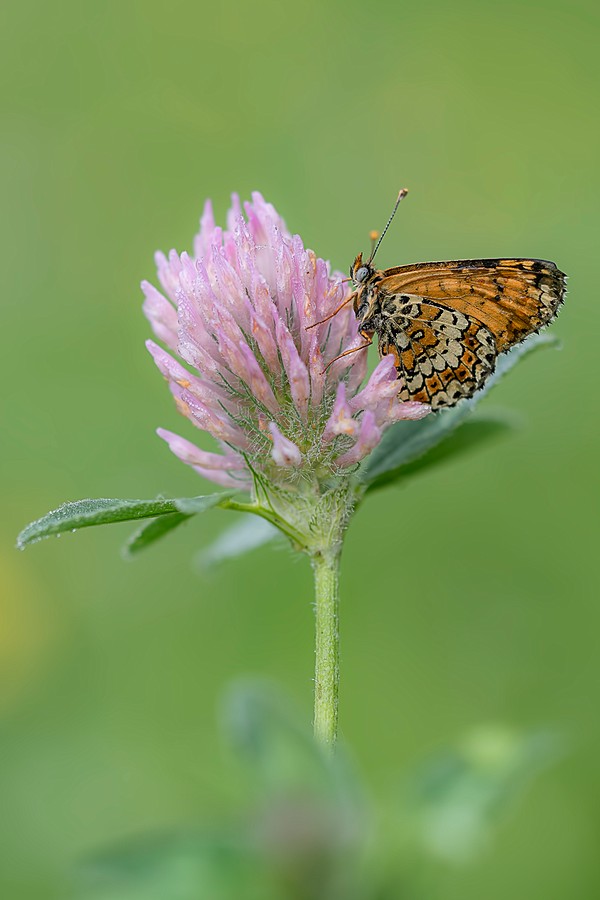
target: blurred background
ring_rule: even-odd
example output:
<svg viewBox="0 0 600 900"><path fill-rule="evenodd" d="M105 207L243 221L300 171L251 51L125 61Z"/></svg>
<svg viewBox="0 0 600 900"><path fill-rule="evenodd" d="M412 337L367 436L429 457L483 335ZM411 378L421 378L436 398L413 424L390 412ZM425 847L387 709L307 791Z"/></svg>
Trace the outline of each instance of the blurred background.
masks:
<svg viewBox="0 0 600 900"><path fill-rule="evenodd" d="M157 425L187 432L143 344L150 331L141 313L140 279L154 280L153 250L188 249L207 195L222 218L232 191L261 190L314 251L345 271L371 230L383 227L399 186L411 189L380 252L380 265L451 258L528 255L552 259L570 276L568 300L554 329L564 346L529 358L485 399L485 408L513 410L525 425L515 436L370 498L349 530L342 579L342 731L373 796L383 798L399 772L468 730L491 722L520 729L550 727L565 735L569 753L537 782L494 845L473 864L441 875L446 900L597 897L600 795L598 702L597 477L600 442L596 396L600 305L597 298L598 192L598 6L590 0L530 0L525 4L355 2L350 0L208 4L188 0L49 4L5 2L0 13L2 235L2 505L0 573L0 896L18 900L63 900L74 861L101 846L158 827L222 815L236 801L215 715L219 698L231 679L252 672L277 681L309 721L312 699L313 636L311 575L307 562L269 546L206 575L193 571L192 556L234 519L220 510L199 518L130 564L118 557L130 526L89 530L16 553L14 538L24 524L66 500L90 497L187 496L207 488L153 433Z"/></svg>

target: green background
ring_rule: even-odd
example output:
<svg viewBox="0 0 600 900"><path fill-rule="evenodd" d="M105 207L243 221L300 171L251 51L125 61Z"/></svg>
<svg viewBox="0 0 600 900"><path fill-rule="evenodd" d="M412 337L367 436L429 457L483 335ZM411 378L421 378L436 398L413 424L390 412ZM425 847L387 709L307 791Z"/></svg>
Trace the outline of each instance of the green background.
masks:
<svg viewBox="0 0 600 900"><path fill-rule="evenodd" d="M92 848L153 828L217 815L235 802L214 711L230 679L252 672L278 681L310 718L313 656L310 567L284 550L265 548L208 576L193 573L189 559L234 517L218 510L199 518L131 564L118 559L129 526L92 530L16 553L13 538L25 523L65 500L89 496L192 495L208 488L152 432L160 425L194 436L174 411L168 392L142 345L150 330L141 313L140 279L152 278L154 248L188 250L205 196L211 196L222 218L231 191L261 190L312 248L345 270L372 228L382 228L399 186L411 188L379 256L381 265L447 258L530 255L553 259L570 275L568 301L554 330L565 346L528 359L485 400L485 409L508 408L525 422L516 436L372 497L351 525L342 576L342 730L372 790L383 797L397 772L471 727L494 721L525 728L550 725L566 735L570 752L531 791L490 852L472 866L442 876L446 900L593 898L600 893L597 859L599 794L597 525L598 413L596 401L600 314L597 294L598 198L598 8L596 2L424 3L304 2L8 2L0 14L2 245L2 536L0 559L0 897L65 900L68 869Z"/></svg>

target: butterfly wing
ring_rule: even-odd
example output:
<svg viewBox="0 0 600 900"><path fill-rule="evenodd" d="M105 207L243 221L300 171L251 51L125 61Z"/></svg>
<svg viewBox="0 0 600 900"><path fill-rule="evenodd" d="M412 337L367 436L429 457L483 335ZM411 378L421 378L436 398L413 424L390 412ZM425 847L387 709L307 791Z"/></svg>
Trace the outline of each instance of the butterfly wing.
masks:
<svg viewBox="0 0 600 900"><path fill-rule="evenodd" d="M463 398L471 396L481 386L494 369L497 353L493 335L485 325L471 317L422 296L402 294L389 296L383 302L383 324L379 337L379 351L382 355L390 353L395 357L397 370L404 383L398 394L403 401L413 400L429 404L434 410L453 405Z"/></svg>
<svg viewBox="0 0 600 900"><path fill-rule="evenodd" d="M406 294L416 295L436 301L485 325L493 335L497 352L503 352L553 320L565 294L565 276L552 262L533 259L481 259L417 264L387 269L378 285L383 295Z"/></svg>
<svg viewBox="0 0 600 900"><path fill-rule="evenodd" d="M494 369L497 356L550 322L564 297L565 277L552 262L526 259L486 259L417 264L384 270L377 286L381 307L383 326L380 331L379 349L382 354L393 353L404 383L400 393L401 399L428 403L435 409L451 406L479 389Z"/></svg>

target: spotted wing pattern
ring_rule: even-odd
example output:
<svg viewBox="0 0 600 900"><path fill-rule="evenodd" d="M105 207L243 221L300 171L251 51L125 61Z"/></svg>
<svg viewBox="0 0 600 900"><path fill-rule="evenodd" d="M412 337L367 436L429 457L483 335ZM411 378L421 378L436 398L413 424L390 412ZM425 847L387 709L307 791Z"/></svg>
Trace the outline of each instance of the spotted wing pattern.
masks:
<svg viewBox="0 0 600 900"><path fill-rule="evenodd" d="M403 383L399 395L402 400L414 400L429 404L434 409L453 405L464 397L469 397L481 386L494 369L497 353L493 335L487 327L473 318L422 297L411 295L397 295L386 299L383 308L386 315L379 339L379 354L392 353L396 359L396 366Z"/></svg>
<svg viewBox="0 0 600 900"><path fill-rule="evenodd" d="M476 318L493 332L498 352L502 352L547 323L554 317L563 298L565 287L565 277L552 262L532 259L482 259L418 264L385 270L378 286L383 294L407 293L422 296L442 303L451 308Z"/></svg>
<svg viewBox="0 0 600 900"><path fill-rule="evenodd" d="M494 369L497 356L550 322L556 314L564 295L565 277L553 263L539 260L511 259L426 263L385 270L377 285L380 300L383 326L380 330L379 349L382 354L391 353L396 357L398 372L404 381L399 397L430 404L435 409L451 406L479 389Z"/></svg>

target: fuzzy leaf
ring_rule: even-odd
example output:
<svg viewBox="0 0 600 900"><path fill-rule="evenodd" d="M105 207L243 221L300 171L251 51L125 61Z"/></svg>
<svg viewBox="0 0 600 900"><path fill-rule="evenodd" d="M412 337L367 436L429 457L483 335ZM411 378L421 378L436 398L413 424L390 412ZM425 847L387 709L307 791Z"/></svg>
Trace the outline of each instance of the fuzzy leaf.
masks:
<svg viewBox="0 0 600 900"><path fill-rule="evenodd" d="M361 471L360 478L368 490L382 485L396 478L402 468L422 457L447 438L462 425L479 402L498 381L524 356L539 348L557 346L556 338L546 335L534 335L508 352L498 358L495 372L487 381L483 389L479 391L471 398L461 401L455 407L428 416L420 420L399 422L386 432L381 442L368 458Z"/></svg>
<svg viewBox="0 0 600 900"><path fill-rule="evenodd" d="M17 538L17 547L21 549L46 537L97 525L148 518L155 518L162 515L183 513L189 516L215 506L231 496L233 492L222 492L199 497L170 500L159 498L152 500L89 499L67 503L26 526Z"/></svg>

